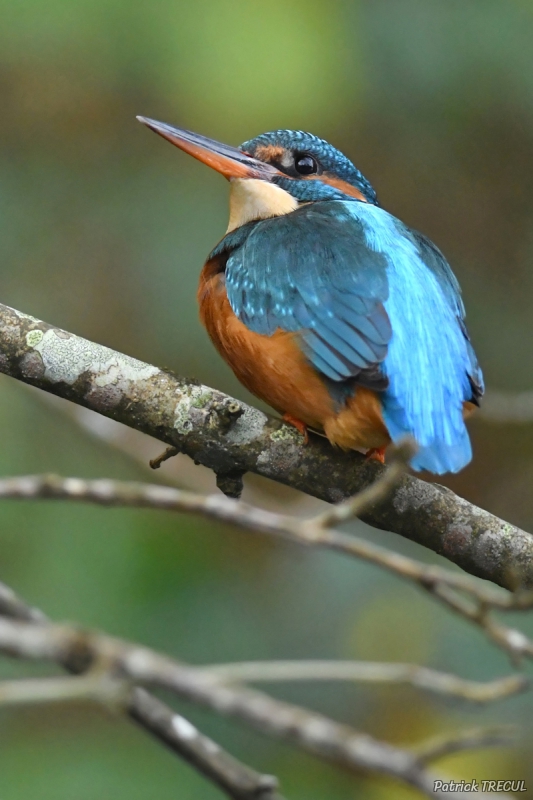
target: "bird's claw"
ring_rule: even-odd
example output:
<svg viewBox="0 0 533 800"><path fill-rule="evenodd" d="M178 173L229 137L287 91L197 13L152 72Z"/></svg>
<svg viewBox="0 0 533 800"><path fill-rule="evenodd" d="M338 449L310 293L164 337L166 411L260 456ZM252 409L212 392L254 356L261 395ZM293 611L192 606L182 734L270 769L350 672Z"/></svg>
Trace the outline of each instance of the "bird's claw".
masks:
<svg viewBox="0 0 533 800"><path fill-rule="evenodd" d="M287 413L283 415L284 422L296 428L303 437L305 446L308 444L309 440L307 425L300 420Z"/></svg>
<svg viewBox="0 0 533 800"><path fill-rule="evenodd" d="M366 458L371 460L375 460L381 463L381 464L385 464L385 456L386 446L378 448L373 448L369 449L366 453Z"/></svg>

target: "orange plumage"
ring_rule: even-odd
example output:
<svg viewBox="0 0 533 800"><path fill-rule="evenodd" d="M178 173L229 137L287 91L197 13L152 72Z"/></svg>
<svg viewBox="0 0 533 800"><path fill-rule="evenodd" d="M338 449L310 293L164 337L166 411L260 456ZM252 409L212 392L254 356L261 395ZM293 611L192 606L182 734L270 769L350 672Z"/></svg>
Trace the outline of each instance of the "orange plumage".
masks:
<svg viewBox="0 0 533 800"><path fill-rule="evenodd" d="M247 389L279 412L301 421L310 427L324 432L331 443L347 448L380 448L388 444L390 439L382 417L380 400L376 393L360 386L340 412L324 383L308 361L298 345L295 334L278 330L271 336L260 335L249 330L234 314L227 297L223 273L216 259L206 263L201 273L198 294L201 320L216 348L240 381Z"/></svg>

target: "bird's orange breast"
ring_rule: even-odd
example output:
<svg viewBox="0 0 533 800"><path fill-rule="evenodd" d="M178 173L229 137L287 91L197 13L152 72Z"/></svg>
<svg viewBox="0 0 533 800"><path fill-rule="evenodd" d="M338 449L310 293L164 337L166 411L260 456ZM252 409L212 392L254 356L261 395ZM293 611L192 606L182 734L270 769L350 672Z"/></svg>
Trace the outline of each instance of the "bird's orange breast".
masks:
<svg viewBox="0 0 533 800"><path fill-rule="evenodd" d="M308 362L298 344L297 335L279 329L271 336L257 334L247 328L235 315L227 297L223 272L217 259L206 263L201 273L198 294L201 320L216 348L240 381L247 389L282 414L287 413L313 428L324 431L331 442L346 448L367 448L380 447L388 443L389 437L382 417L380 400L377 394L365 388L358 388L355 394L340 412L319 375Z"/></svg>

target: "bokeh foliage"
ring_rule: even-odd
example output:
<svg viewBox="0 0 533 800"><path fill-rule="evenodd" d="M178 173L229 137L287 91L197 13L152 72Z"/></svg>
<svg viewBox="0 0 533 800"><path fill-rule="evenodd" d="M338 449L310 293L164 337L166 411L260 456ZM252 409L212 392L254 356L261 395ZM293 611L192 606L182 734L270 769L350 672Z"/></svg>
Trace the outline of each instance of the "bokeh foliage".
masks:
<svg viewBox="0 0 533 800"><path fill-rule="evenodd" d="M273 0L269 3L95 0L0 2L0 216L2 224L2 302L148 361L170 367L245 398L246 394L215 354L197 320L194 293L203 258L224 231L228 190L224 181L136 124L135 114L149 115L237 143L270 128L308 128L343 148L376 186L383 205L432 237L447 254L463 286L472 334L490 386L510 389L533 388L533 180L533 7L528 0L430 3L420 0ZM474 678L489 678L508 670L507 662L475 631L429 603L417 591L369 567L266 542L188 518L155 513L50 504L0 504L0 569L2 578L55 618L75 620L153 645L193 661L301 657L414 660ZM153 797L208 800L220 796L184 765L126 724L90 709L62 707L0 713L0 797L4 800L70 800ZM522 748L455 757L442 766L458 777L533 779L527 753L532 741L530 697L480 712L400 691L318 687L283 690L284 696L305 701L392 741L409 743L437 731L504 719L523 723L526 733ZM0 379L1 474L49 471L90 476L145 478L143 470L94 441L11 380ZM532 531L533 440L531 426L498 426L476 421L472 426L476 456L473 466L447 483L470 499ZM290 798L409 798L413 793L387 783L345 775L223 721L195 712L193 718L257 768L278 773ZM392 536L366 530L368 536L422 557L431 557ZM2 674L14 674L13 665L1 664Z"/></svg>

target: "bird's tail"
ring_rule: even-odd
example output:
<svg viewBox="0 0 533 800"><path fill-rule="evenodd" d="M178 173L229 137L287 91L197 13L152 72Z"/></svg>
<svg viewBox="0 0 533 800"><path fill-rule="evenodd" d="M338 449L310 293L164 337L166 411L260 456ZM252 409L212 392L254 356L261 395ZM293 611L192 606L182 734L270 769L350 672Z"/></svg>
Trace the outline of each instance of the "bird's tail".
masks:
<svg viewBox="0 0 533 800"><path fill-rule="evenodd" d="M469 463L472 457L472 449L470 439L465 427L462 438L457 443L451 444L440 442L435 442L425 446L420 447L411 462L412 467L416 470L427 470L436 474L443 474L449 472L458 472Z"/></svg>
<svg viewBox="0 0 533 800"><path fill-rule="evenodd" d="M408 435L413 437L419 447L410 464L416 471L427 470L435 474L443 474L449 472L458 472L468 464L472 457L472 448L468 432L465 425L462 413L462 408L441 420L437 426L423 426L409 423L403 408L390 400L384 403L383 411L384 419L393 443Z"/></svg>

